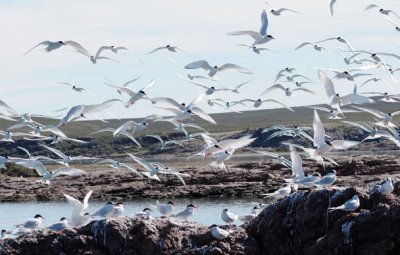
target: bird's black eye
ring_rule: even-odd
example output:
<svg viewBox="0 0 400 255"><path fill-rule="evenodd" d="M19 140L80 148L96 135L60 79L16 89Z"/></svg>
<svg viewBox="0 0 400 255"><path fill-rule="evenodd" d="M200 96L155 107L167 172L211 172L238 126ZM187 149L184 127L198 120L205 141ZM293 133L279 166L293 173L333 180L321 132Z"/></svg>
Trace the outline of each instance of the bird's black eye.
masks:
<svg viewBox="0 0 400 255"><path fill-rule="evenodd" d="M142 94L145 95L147 94L145 92L141 90L141 91L138 92Z"/></svg>
<svg viewBox="0 0 400 255"><path fill-rule="evenodd" d="M190 110L186 110L188 111L186 112L191 114L193 112Z"/></svg>
<svg viewBox="0 0 400 255"><path fill-rule="evenodd" d="M214 90L216 88L213 86L210 88Z"/></svg>
<svg viewBox="0 0 400 255"><path fill-rule="evenodd" d="M58 43L63 44L63 41L58 41Z"/></svg>
<svg viewBox="0 0 400 255"><path fill-rule="evenodd" d="M169 46L171 45L166 45L167 48L171 47Z"/></svg>
<svg viewBox="0 0 400 255"><path fill-rule="evenodd" d="M218 68L218 66L214 66L214 68Z"/></svg>

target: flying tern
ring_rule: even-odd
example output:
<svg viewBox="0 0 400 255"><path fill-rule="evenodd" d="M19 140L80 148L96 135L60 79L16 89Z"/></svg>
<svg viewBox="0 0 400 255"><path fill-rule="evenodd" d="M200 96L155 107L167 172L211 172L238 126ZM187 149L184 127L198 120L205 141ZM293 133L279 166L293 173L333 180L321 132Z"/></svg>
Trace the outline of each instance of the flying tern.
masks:
<svg viewBox="0 0 400 255"><path fill-rule="evenodd" d="M275 38L271 35L267 34L268 23L268 19L267 14L265 10L264 9L261 15L261 27L259 32L253 31L238 31L227 33L227 35L236 36L243 35L247 35L251 36L254 40L254 41L251 46L254 46L258 44L263 44L268 42Z"/></svg>

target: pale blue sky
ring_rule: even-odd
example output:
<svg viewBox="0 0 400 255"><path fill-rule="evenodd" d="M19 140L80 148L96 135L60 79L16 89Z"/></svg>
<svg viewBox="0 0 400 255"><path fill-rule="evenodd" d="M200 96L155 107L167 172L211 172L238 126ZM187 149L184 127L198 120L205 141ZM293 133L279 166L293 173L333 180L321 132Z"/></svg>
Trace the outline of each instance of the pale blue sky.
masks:
<svg viewBox="0 0 400 255"><path fill-rule="evenodd" d="M322 99L305 94L288 98L277 91L263 97L277 99L291 106L323 102L326 98L322 85L318 81L316 72L310 65L331 68L345 68L339 54L319 52L306 48L295 52L293 48L305 41L316 41L340 35L350 41L355 49L393 52L400 54L400 34L377 10L363 11L370 2L363 0L338 0L335 9L335 17L330 17L328 0L276 0L271 3L299 11L301 15L288 13L279 17L269 15L269 33L277 39L263 46L285 54L266 52L258 55L234 44L241 43L251 44L251 39L245 36L237 37L226 36L227 32L239 30L259 30L262 9L270 10L264 1L223 0L105 1L101 0L73 1L36 0L32 1L0 1L0 29L2 37L0 51L0 98L21 112L50 114L52 110L74 105L98 103L111 98L119 98L126 100L127 96L120 97L115 91L103 84L104 76L121 83L142 75L140 80L129 86L134 90L141 88L152 79L156 79L156 84L148 92L150 96L169 96L181 101L189 101L199 92L196 88L177 77L177 73L186 74L185 70L174 64L171 59L183 65L202 59L218 65L229 62L243 66L253 71L254 75L226 72L219 75L219 84L232 87L241 82L253 80L239 95L228 93L214 94L216 98L235 100L243 98L258 98L262 90L272 85L277 71L287 66L292 66L318 83L307 86L322 95ZM66 47L48 54L37 49L23 57L24 52L43 40L75 40L94 53L101 45L120 45L129 48L129 52L121 52L118 56L107 52L107 56L119 59L120 63L104 61L94 65L82 55L76 54ZM128 110L121 106L111 108L112 113L122 118L143 116L153 112L162 113L150 106L150 102L142 101ZM190 55L161 51L151 55L143 55L153 49L167 44L175 45L190 53ZM75 83L92 91L98 96L94 99L86 94L75 93L68 87L56 84L60 82ZM337 90L344 94L352 92L354 83L347 81L335 81ZM374 1L378 5L400 12L400 1ZM400 85L392 84L383 70L375 73L393 85L395 89L385 88L390 92L400 92ZM361 91L382 90L383 84L371 83ZM203 103L204 110L217 113L221 108L212 108ZM333 49L341 45L336 42L328 42L325 46ZM388 63L400 67L400 61L392 59ZM195 70L194 74L205 74L204 70ZM361 77L359 84L367 79ZM275 106L265 104L262 108ZM212 82L204 82L207 86Z"/></svg>

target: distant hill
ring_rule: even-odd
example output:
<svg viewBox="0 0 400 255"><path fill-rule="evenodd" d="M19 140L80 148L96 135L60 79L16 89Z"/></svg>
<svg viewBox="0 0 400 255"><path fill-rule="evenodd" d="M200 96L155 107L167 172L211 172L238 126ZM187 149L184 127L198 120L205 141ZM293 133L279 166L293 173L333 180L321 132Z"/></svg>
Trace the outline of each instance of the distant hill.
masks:
<svg viewBox="0 0 400 255"><path fill-rule="evenodd" d="M193 122L203 127L211 133L231 132L249 129L256 129L278 124L291 125L312 125L312 114L313 110L308 107L292 107L296 112L291 112L285 108L260 110L244 111L241 113L230 112L224 113L211 114L218 124L217 126L195 117L193 121L187 120L184 122ZM96 120L71 122L61 129L68 135L74 137L80 136L87 137L91 133L104 128L111 127L116 128L128 119L116 120L118 119L111 119L106 123ZM151 124L146 130L140 132L138 135L153 134L164 134L174 132L172 124L161 122ZM363 106L378 109L384 112L400 111L400 103L389 103L378 101L377 103ZM345 115L347 120L358 121L373 121L375 116L365 113L349 113ZM341 123L340 120L336 120L326 119L329 113L320 112L321 119L325 123ZM12 125L12 122L0 120L0 130L5 130ZM38 122L46 124L50 123L55 124L58 120L38 119ZM132 119L139 122L142 119ZM314 105L317 106L327 106L323 105Z"/></svg>

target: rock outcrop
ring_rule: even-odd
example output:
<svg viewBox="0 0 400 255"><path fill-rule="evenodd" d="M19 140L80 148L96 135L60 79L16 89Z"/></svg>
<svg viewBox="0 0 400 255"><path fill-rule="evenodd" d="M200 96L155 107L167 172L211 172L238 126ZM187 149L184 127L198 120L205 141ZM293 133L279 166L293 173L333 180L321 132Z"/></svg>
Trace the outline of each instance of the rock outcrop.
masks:
<svg viewBox="0 0 400 255"><path fill-rule="evenodd" d="M312 255L350 254L371 255L394 255L400 253L400 204L399 187L396 187L393 196L383 196L379 194L367 194L366 190L358 188L349 188L343 191L337 190L318 190L296 193L265 208L255 220L246 226L238 227L234 226L230 227L230 235L222 241L218 241L213 238L208 227L198 224L177 224L166 219L143 220L127 217L96 221L77 229L68 229L61 233L47 232L40 232L14 239L5 239L0 242L1 250L0 254L23 254L36 255L59 254L141 254L145 255L164 254L208 254L287 255L291 254ZM328 212L328 207L341 205L357 193L360 199L360 206L355 212L348 212L337 210Z"/></svg>
<svg viewBox="0 0 400 255"><path fill-rule="evenodd" d="M400 212L399 197L395 196L386 197L379 194L368 195L364 189L350 188L342 192L338 190L325 190L297 193L266 208L251 224L247 229L250 236L256 239L261 254L294 254L317 255L352 254L369 255L400 254ZM340 205L356 194L360 197L360 208L354 212L348 212L337 210L328 212L327 207Z"/></svg>
<svg viewBox="0 0 400 255"><path fill-rule="evenodd" d="M247 235L245 229L238 227L230 227L231 233L222 243L213 238L208 227L197 224L183 224L179 225L166 219L143 220L125 217L106 220L94 221L85 226L78 229L69 229L65 230L61 233L49 232L40 232L27 236L23 236L16 239L6 239L1 242L1 249L0 254L25 255L44 255L65 254L69 255L76 254L94 254L98 255L102 254L117 255L128 254L137 255L176 254L188 255L201 254L212 254L216 255L229 254L237 255L241 254L256 255L258 250L255 241Z"/></svg>

